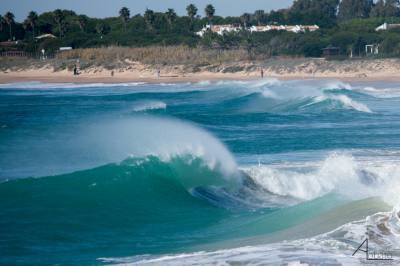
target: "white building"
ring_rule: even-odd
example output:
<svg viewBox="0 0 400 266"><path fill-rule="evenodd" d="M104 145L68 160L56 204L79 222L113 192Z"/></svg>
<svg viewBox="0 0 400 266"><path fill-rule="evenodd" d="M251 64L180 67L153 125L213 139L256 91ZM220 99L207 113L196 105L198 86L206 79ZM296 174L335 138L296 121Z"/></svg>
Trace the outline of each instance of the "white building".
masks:
<svg viewBox="0 0 400 266"><path fill-rule="evenodd" d="M374 30L379 31L383 31L392 29L396 28L400 28L400 24L389 24L385 22L385 23L381 25Z"/></svg>
<svg viewBox="0 0 400 266"><path fill-rule="evenodd" d="M207 31L211 31L220 35L227 33L234 32L238 32L241 30L246 30L252 32L266 32L275 30L278 31L287 31L291 32L298 33L309 31L313 32L314 31L319 30L319 26L315 25L275 25L257 26L253 26L246 29L240 26L230 25L212 25L214 26L207 25L200 31L195 33L202 38Z"/></svg>
<svg viewBox="0 0 400 266"><path fill-rule="evenodd" d="M202 38L207 31L211 31L218 34L219 35L223 35L226 33L234 32L238 32L243 29L239 26L232 25L228 24L229 25L207 25L200 31L195 33Z"/></svg>
<svg viewBox="0 0 400 266"><path fill-rule="evenodd" d="M42 39L51 38L53 39L58 38L52 34L43 34L34 38L39 40Z"/></svg>
<svg viewBox="0 0 400 266"><path fill-rule="evenodd" d="M369 45L365 45L365 51L366 55L378 55L379 53L379 44L367 44Z"/></svg>
<svg viewBox="0 0 400 266"><path fill-rule="evenodd" d="M251 32L265 32L274 30L281 31L287 31L297 33L309 31L313 32L314 31L319 30L319 26L315 25L267 25L265 26L252 26L250 29Z"/></svg>

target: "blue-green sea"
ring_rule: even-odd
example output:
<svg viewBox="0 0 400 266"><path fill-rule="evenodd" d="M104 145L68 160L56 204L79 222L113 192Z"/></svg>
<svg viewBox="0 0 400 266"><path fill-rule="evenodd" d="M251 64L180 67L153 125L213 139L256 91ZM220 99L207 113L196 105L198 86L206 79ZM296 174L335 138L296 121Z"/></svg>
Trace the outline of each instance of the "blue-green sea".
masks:
<svg viewBox="0 0 400 266"><path fill-rule="evenodd" d="M268 79L255 81L230 81L166 84L136 83L112 84L52 84L36 82L0 84L0 265L355 265L364 264L365 255L351 255L365 238L369 238L371 248L390 250L396 261L400 244L400 222L398 205L400 192L400 84L393 82L357 82L347 83L334 80L285 80Z"/></svg>

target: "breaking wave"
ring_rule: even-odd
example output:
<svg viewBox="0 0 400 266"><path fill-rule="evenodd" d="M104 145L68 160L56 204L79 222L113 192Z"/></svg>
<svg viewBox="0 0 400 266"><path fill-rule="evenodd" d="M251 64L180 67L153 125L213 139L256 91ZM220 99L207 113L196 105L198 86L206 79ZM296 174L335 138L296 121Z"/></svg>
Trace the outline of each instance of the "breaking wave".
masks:
<svg viewBox="0 0 400 266"><path fill-rule="evenodd" d="M276 80L267 80L260 82L225 82L215 85L221 87L215 90L221 90L225 93L225 97L221 99L223 106L229 109L241 112L248 112L253 113L262 112L283 114L312 113L319 113L319 114L344 111L348 110L366 113L374 113L365 103L360 102L358 98L368 95L354 91L350 85L337 82L321 82L315 86L315 81L311 85L304 81L288 81L284 82Z"/></svg>
<svg viewBox="0 0 400 266"><path fill-rule="evenodd" d="M400 188L400 167L398 161L387 161L375 159L371 159L366 161L359 161L349 154L333 153L324 160L320 162L316 162L312 165L298 166L271 166L261 165L243 169L247 176L260 188L273 194L285 197L292 197L299 200L311 200L333 192L341 194L353 199L359 199L371 197L382 197L389 205L396 206L400 201L400 197L397 192Z"/></svg>
<svg viewBox="0 0 400 266"><path fill-rule="evenodd" d="M397 152L391 160L366 152L370 157L361 158L350 152L332 152L327 157L313 156L306 158L296 155L290 160L283 155L273 156L287 162L253 165L258 152L268 152L268 142L258 143L269 136L259 131L251 146L246 142L247 122L260 117L246 113L277 113L270 119L283 118L278 125L283 125L297 114L319 118L330 115L340 122L344 114L358 118L380 118L374 114L387 109L374 102L383 91L373 88L362 88L336 82L322 82L265 80L261 82L231 82L180 84L169 86L130 84L104 91L89 87L80 91L65 86L63 95L101 96L97 98L85 98L81 104L86 108L95 100L102 99L98 106L124 112L106 119L95 112L96 123L85 117L54 128L46 135L21 133L17 148L9 144L1 159L0 177L15 179L0 183L0 218L0 249L12 259L15 249L24 250L26 246L57 251L49 261L58 261L64 251L78 251L96 257L176 253L162 256L142 256L100 259L105 263L152 264L250 264L262 261L268 264L308 263L357 264L351 257L351 253L369 231L371 243L381 247L399 247L399 208L400 170ZM192 124L173 119L155 117L148 115L153 110L164 110L168 114L190 119L190 112L196 112L195 120L212 119L204 123L208 128L223 124L225 118L233 122L215 131L239 153L239 158L250 156L249 165L238 166L232 154L216 137ZM4 94L57 94L56 88L43 88L43 84L28 84ZM217 250L222 246L228 249L219 251L190 253L190 248L208 242L218 243L208 250ZM320 146L304 146L304 154L310 155L310 149L325 149L325 139L321 138ZM229 245L218 245L220 241L239 243L240 249ZM352 126L343 136L351 138L354 131ZM116 247L112 253L104 252L104 247ZM70 104L70 99L61 98L63 106ZM340 141L339 148L354 147ZM245 146L254 148L247 156ZM385 203L376 204L375 198L383 199ZM22 87L37 86L38 91ZM43 102L51 106L53 98ZM348 205L355 201L361 201L360 205ZM175 246L189 248L176 251ZM289 235L301 240L288 240ZM223 133L228 128L233 135ZM120 106L121 99L129 101ZM175 93L172 100L167 93ZM376 128L376 133L380 134L382 128ZM237 135L236 128L244 129ZM55 243L60 244L60 248L54 248ZM393 144L389 138L387 147ZM305 138L295 142L309 141ZM247 242L253 246L243 247ZM243 143L234 141L243 138Z"/></svg>

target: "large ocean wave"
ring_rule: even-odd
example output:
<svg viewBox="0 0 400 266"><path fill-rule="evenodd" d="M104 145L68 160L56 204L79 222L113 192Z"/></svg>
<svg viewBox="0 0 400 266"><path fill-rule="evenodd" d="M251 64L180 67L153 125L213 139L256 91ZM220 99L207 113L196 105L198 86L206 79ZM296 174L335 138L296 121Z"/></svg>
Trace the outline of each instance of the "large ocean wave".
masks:
<svg viewBox="0 0 400 266"><path fill-rule="evenodd" d="M1 89L0 133L2 138L0 149L0 236L1 264L11 264L17 253L25 264L77 264L93 264L93 258L101 258L99 263L156 264L257 264L260 260L268 264L317 263L359 263L351 258L351 254L369 232L372 245L382 248L397 248L399 241L400 168L397 135L397 101L395 89L381 89L332 81L280 81L272 79L263 81L233 81L174 84L65 84L47 85L42 83L5 85ZM33 257L39 250L45 255L40 258ZM199 127L210 129L212 134Z"/></svg>

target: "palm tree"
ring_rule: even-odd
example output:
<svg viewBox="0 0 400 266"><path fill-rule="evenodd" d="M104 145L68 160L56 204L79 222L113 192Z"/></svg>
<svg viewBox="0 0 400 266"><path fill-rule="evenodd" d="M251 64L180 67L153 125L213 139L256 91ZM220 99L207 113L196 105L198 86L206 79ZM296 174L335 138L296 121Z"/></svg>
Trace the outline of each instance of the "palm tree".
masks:
<svg viewBox="0 0 400 266"><path fill-rule="evenodd" d="M120 17L122 20L124 24L124 29L126 30L127 23L129 20L130 16L130 12L128 8L127 7L123 7L119 12Z"/></svg>
<svg viewBox="0 0 400 266"><path fill-rule="evenodd" d="M98 34L99 34L101 39L103 38L103 34L104 34L106 30L105 26L102 22L98 22L100 23L96 24L95 29Z"/></svg>
<svg viewBox="0 0 400 266"><path fill-rule="evenodd" d="M38 16L36 12L32 11L30 11L24 23L25 25L31 29L32 29L33 39L35 38L35 29L37 25L38 21Z"/></svg>
<svg viewBox="0 0 400 266"><path fill-rule="evenodd" d="M187 13L188 16L193 20L197 14L198 10L196 6L193 4L189 4L191 5L188 5L186 9Z"/></svg>
<svg viewBox="0 0 400 266"><path fill-rule="evenodd" d="M264 10L256 10L255 13L255 17L257 21L259 27L261 25L261 21L264 19L265 15L265 14Z"/></svg>
<svg viewBox="0 0 400 266"><path fill-rule="evenodd" d="M59 30L59 37L62 38L63 32L63 23L65 19L65 17L63 11L59 9L56 9L53 13L54 19L58 26Z"/></svg>
<svg viewBox="0 0 400 266"><path fill-rule="evenodd" d="M9 12L8 12L4 15L4 19L5 23L9 26L9 39L12 40L12 26L14 23L14 19L15 17L13 13Z"/></svg>
<svg viewBox="0 0 400 266"><path fill-rule="evenodd" d="M176 20L177 16L176 11L175 13L174 9L169 8L165 14L168 21L170 25L170 27L175 20Z"/></svg>
<svg viewBox="0 0 400 266"><path fill-rule="evenodd" d="M210 5L207 5L205 9L205 13L208 19L209 19L209 20L210 25L213 17L214 17L215 13L215 7L214 9L213 5L209 4Z"/></svg>
<svg viewBox="0 0 400 266"><path fill-rule="evenodd" d="M244 28L247 28L248 23L250 22L250 18L251 18L250 14L246 13L244 13L241 17L240 15L240 20L241 20L244 26Z"/></svg>
<svg viewBox="0 0 400 266"><path fill-rule="evenodd" d="M80 28L83 33L85 30L85 28L88 22L88 20L87 16L83 15L79 15L76 19L76 22Z"/></svg>
<svg viewBox="0 0 400 266"><path fill-rule="evenodd" d="M3 16L0 15L0 33L3 29L3 26L5 22Z"/></svg>
<svg viewBox="0 0 400 266"><path fill-rule="evenodd" d="M144 14L144 18L146 22L147 26L148 24L149 29L152 29L155 18L155 15L153 10L147 9L146 10Z"/></svg>

